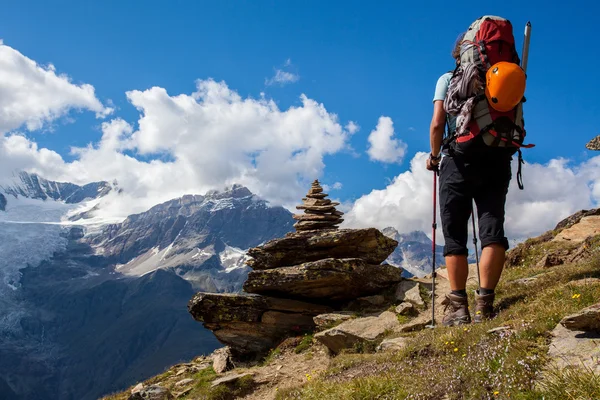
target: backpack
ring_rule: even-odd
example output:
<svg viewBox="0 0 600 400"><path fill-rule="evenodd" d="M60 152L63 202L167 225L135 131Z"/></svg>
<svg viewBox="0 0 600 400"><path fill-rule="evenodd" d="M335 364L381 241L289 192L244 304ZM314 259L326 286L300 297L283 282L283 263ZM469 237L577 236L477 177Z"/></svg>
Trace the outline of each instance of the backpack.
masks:
<svg viewBox="0 0 600 400"><path fill-rule="evenodd" d="M483 147L500 148L511 155L519 151L519 171L517 177L520 189L522 189L520 168L523 162L520 149L533 147L533 144L523 144L526 135L523 116L523 106L524 98L510 111L499 111L494 108L486 95L486 74L491 67L500 62L521 63L516 48L512 25L509 20L496 16L486 15L479 18L472 23L463 38L460 51L460 63L453 72L444 103L444 109L450 115L456 118L456 132L448 132L443 144L452 148L452 151L465 154Z"/></svg>

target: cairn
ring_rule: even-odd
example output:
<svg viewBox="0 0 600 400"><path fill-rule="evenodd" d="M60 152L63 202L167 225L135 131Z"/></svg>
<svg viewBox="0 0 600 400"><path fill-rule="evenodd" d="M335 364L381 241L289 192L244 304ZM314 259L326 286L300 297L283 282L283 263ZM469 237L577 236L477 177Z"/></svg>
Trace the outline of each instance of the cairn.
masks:
<svg viewBox="0 0 600 400"><path fill-rule="evenodd" d="M300 210L304 210L304 214L294 214L293 218L299 221L294 226L297 231L320 230L333 230L338 229L338 225L343 222L342 216L344 212L337 211L335 207L341 203L333 202L325 197L329 195L324 193L319 181L315 180L312 184L310 189L307 194L303 199L303 204L295 207Z"/></svg>

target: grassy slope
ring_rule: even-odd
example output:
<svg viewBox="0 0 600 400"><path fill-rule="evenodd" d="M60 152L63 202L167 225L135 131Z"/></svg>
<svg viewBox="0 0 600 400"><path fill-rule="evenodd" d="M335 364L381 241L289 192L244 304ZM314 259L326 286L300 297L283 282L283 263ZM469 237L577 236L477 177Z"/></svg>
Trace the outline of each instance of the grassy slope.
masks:
<svg viewBox="0 0 600 400"><path fill-rule="evenodd" d="M307 383L301 387L280 392L277 399L418 399L600 399L600 378L589 371L579 370L546 370L547 379L539 381L540 374L548 362L546 355L550 341L549 333L563 317L597 302L600 298L600 284L575 285L569 282L587 277L600 277L600 255L596 250L592 257L582 262L547 268L535 267L535 262L549 249L558 247L553 242L531 246L526 252L523 265L505 270L497 292L497 304L502 311L496 319L482 324L448 328L439 326L434 330L427 330L408 335L413 338L407 348L395 354L347 354L338 356L324 375ZM489 335L488 330L501 326L510 326L512 330ZM537 276L535 281L526 285L514 283L516 279Z"/></svg>

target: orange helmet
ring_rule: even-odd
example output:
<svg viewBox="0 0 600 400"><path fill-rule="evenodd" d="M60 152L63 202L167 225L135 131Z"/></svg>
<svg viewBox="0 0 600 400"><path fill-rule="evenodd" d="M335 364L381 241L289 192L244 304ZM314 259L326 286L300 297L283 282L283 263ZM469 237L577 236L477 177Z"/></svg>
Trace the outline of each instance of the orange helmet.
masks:
<svg viewBox="0 0 600 400"><path fill-rule="evenodd" d="M509 111L518 105L523 98L526 85L526 76L524 71L518 64L509 62L501 61L491 66L486 73L486 86L485 93L492 107L498 111L503 112Z"/></svg>

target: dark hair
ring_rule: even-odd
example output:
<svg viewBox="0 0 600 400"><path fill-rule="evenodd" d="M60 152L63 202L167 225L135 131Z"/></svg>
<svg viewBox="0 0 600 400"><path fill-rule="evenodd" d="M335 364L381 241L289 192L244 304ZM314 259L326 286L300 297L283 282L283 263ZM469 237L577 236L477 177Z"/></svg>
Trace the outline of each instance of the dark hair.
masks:
<svg viewBox="0 0 600 400"><path fill-rule="evenodd" d="M461 44L466 33L467 32L461 32L463 33L459 34L455 42L454 47L452 53L452 57L456 60L457 64L460 60L460 50Z"/></svg>

